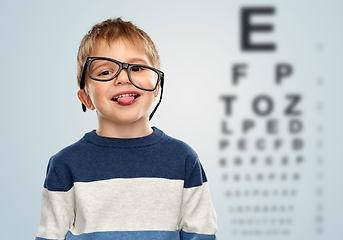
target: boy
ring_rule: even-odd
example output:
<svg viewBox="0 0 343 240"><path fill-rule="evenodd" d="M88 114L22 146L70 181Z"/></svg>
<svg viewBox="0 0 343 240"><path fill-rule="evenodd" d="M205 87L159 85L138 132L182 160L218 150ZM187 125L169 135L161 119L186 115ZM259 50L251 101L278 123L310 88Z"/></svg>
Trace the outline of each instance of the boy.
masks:
<svg viewBox="0 0 343 240"><path fill-rule="evenodd" d="M164 76L161 71L159 57L154 44L147 34L129 22L124 22L119 18L107 20L94 26L86 35L81 42L78 54L78 70L77 77L80 88L77 94L83 109L97 110L98 128L84 135L82 139L62 150L51 158L48 165L42 196L41 222L37 234L36 240L49 239L146 239L150 240L179 239L216 239L215 234L217 230L216 215L211 202L206 176L195 152L186 144L170 137L157 128L149 126L149 110L160 90L162 95Z"/></svg>

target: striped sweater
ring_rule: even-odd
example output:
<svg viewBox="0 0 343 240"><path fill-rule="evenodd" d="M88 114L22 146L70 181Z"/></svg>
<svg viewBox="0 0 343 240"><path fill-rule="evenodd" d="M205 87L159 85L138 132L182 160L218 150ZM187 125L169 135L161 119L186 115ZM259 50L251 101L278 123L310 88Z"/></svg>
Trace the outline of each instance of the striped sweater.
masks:
<svg viewBox="0 0 343 240"><path fill-rule="evenodd" d="M42 196L41 211L41 219L37 234L36 240L57 239L75 240L84 239L121 239L174 240L178 239L189 240L209 240L216 239L217 223L216 214L212 205L207 178L195 151L185 143L170 137L154 126L153 133L145 137L128 139L109 138L98 136L94 130L86 134L77 142L63 149L49 160Z"/></svg>

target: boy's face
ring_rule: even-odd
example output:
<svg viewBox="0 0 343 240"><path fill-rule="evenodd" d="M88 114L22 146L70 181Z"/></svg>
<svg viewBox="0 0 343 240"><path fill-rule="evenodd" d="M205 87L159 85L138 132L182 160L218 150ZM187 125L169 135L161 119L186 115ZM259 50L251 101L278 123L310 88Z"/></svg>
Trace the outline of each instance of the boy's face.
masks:
<svg viewBox="0 0 343 240"><path fill-rule="evenodd" d="M158 93L159 88L152 92L140 90L132 85L129 79L127 70L123 69L115 79L105 82L96 81L89 78L86 73L85 78L86 89L79 90L78 95L79 99L83 102L88 109L96 109L98 117L99 124L110 124L115 123L119 124L140 123L146 124L149 120L149 110ZM151 66L148 58L144 51L137 48L128 41L127 40L119 39L109 45L105 40L98 41L95 45L90 57L105 57L114 59L123 62L133 64L141 64ZM119 95L124 95L120 101L114 101L113 99ZM135 98L125 94L135 94L139 97Z"/></svg>

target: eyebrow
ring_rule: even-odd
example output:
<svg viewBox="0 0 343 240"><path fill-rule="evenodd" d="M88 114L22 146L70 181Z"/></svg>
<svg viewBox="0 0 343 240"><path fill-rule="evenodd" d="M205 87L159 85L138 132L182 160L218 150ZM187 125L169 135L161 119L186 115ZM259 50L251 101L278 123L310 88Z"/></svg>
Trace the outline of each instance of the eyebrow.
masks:
<svg viewBox="0 0 343 240"><path fill-rule="evenodd" d="M142 63L145 65L151 66L148 64L150 63L141 58L132 58L130 59L129 59L128 63Z"/></svg>

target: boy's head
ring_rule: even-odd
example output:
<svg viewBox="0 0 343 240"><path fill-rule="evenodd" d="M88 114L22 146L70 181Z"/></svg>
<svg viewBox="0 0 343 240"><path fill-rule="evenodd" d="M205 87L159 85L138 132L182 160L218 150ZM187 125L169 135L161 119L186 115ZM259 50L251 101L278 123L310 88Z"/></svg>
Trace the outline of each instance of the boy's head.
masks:
<svg viewBox="0 0 343 240"><path fill-rule="evenodd" d="M92 53L97 42L105 40L109 45L118 40L122 39L127 41L131 43L138 48L144 51L151 63L154 68L160 69L160 61L159 56L154 43L148 35L143 31L130 22L123 21L121 18L117 18L113 19L109 19L95 25L93 27L84 37L81 42L78 53L77 58L77 80L80 87L80 82L84 64L86 60Z"/></svg>
<svg viewBox="0 0 343 240"><path fill-rule="evenodd" d="M77 78L79 87L78 96L82 104L83 112L87 108L92 110L96 109L98 114L98 118L102 117L123 122L129 121L127 117L136 109L137 119L147 119L152 102L157 96L161 88L160 100L151 114L148 119L151 119L162 99L163 85L163 72L159 71L160 65L160 60L154 43L146 33L135 26L130 22L125 22L120 18L107 20L95 25L85 36L81 42L77 58Z"/></svg>

